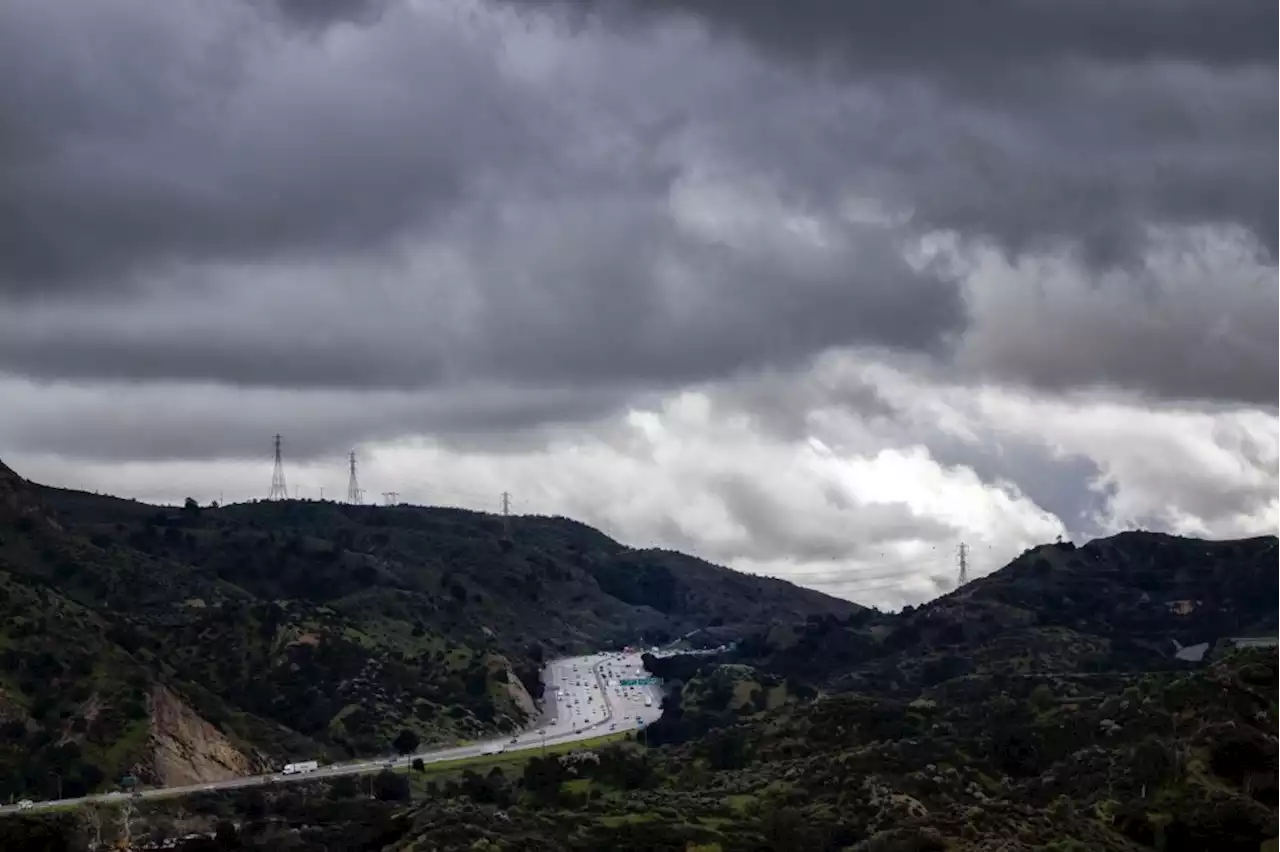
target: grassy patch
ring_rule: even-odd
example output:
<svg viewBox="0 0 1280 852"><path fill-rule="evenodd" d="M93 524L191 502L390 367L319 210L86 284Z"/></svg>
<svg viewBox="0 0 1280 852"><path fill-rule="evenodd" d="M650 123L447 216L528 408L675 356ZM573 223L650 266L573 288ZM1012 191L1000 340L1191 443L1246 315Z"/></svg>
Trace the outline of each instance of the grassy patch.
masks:
<svg viewBox="0 0 1280 852"><path fill-rule="evenodd" d="M408 772L416 791L432 781L439 782L461 774L465 769L484 774L497 766L506 775L519 774L530 759L536 757L564 754L597 748L626 741L626 731L585 740L548 744L545 748L531 749L495 755L481 755L454 760L425 764L423 773L401 765L394 769L398 772Z"/></svg>

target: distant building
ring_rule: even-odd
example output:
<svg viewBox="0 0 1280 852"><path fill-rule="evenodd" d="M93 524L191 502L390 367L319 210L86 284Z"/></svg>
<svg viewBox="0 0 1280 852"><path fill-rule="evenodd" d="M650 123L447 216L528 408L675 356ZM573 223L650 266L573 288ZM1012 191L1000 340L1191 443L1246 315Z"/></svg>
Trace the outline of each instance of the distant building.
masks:
<svg viewBox="0 0 1280 852"><path fill-rule="evenodd" d="M1172 601L1167 601L1166 605L1171 613L1178 615L1187 615L1193 613L1198 602L1190 600L1174 600Z"/></svg>

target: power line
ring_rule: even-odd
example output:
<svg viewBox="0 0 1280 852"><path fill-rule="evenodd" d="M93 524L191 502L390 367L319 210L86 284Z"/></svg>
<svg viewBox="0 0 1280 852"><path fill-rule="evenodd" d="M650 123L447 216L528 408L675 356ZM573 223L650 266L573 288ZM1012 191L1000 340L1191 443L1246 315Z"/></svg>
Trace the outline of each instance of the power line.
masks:
<svg viewBox="0 0 1280 852"><path fill-rule="evenodd" d="M362 501L362 491L360 488L357 475L357 458L354 450L349 453L349 479L347 501L351 504L360 504Z"/></svg>
<svg viewBox="0 0 1280 852"><path fill-rule="evenodd" d="M268 500L287 500L288 496L283 467L281 446L282 436L278 433L273 437L274 451L274 466L271 487Z"/></svg>

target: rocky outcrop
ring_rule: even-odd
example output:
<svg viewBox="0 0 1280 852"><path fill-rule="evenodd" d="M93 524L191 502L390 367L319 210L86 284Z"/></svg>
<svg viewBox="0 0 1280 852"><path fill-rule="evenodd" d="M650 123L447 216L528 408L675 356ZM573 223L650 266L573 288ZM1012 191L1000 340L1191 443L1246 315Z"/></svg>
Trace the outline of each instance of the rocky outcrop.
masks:
<svg viewBox="0 0 1280 852"><path fill-rule="evenodd" d="M150 715L150 735L153 753L153 770L158 781L166 786L206 783L254 774L261 769L262 761L248 756L236 748L222 732L198 715L170 690L162 686L155 686L149 695Z"/></svg>
<svg viewBox="0 0 1280 852"><path fill-rule="evenodd" d="M522 682L512 669L508 665L507 670L506 688L513 702L524 714L526 718L534 718L538 713L536 703Z"/></svg>

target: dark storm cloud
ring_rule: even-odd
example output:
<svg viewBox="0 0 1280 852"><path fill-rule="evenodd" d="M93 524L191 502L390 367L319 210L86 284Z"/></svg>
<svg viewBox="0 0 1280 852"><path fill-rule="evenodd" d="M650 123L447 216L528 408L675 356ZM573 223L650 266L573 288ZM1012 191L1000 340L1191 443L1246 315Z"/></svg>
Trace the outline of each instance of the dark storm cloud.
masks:
<svg viewBox="0 0 1280 852"><path fill-rule="evenodd" d="M17 128L10 141L22 155L0 167L0 282L15 309L0 316L0 369L46 379L188 379L286 387L427 387L467 380L652 384L705 379L768 363L793 364L828 346L862 343L938 351L963 328L963 302L953 279L908 265L894 248L900 231L835 225L823 249L779 250L692 236L673 211L671 193L699 165L679 153L685 107L646 94L654 118L634 125L606 85L580 93L590 110L547 101L548 92L505 67L502 22L474 24L441 5L420 13L392 4L373 26L301 34L251 5L223 7L177 2L153 19L149 4L126 3L74 17L31 2L4 7L0 103ZM695 56L694 71L723 88L722 71ZM630 76L646 73L647 52L637 51ZM61 50L86 59L63 68ZM805 215L831 212L805 204Z"/></svg>
<svg viewBox="0 0 1280 852"><path fill-rule="evenodd" d="M376 21L381 15L396 0L266 0L269 4L285 16L291 22L305 26L322 27L337 23L349 23L366 24Z"/></svg>
<svg viewBox="0 0 1280 852"><path fill-rule="evenodd" d="M1042 283L1034 269L1024 269L1016 286L1026 292L1052 287L1048 300L1016 298L997 320L969 329L967 357L956 368L973 380L1007 381L1057 393L1106 386L1170 401L1215 400L1273 407L1277 399L1275 250L1277 231L1277 90L1276 4L1261 2L1003 2L964 4L739 0L631 2L568 3L632 34L689 19L808 75L823 98L769 101L767 85L753 87L769 110L740 110L713 130L718 144L753 169L776 167L784 150L791 189L813 199L859 187L890 209L910 212L911 228L941 228L998 246L1016 263L1023 254L1066 255L1085 284ZM1159 231L1162 226L1237 226L1257 241L1243 247L1203 244ZM1253 278L1225 286L1217 261L1252 251ZM1145 258L1156 249L1194 259L1198 271L1151 269ZM1114 299L1072 301L1071 289L1117 294Z"/></svg>
<svg viewBox="0 0 1280 852"><path fill-rule="evenodd" d="M509 253L476 247L472 272L459 282L432 280L432 273L393 268L371 276L399 282L387 291L371 285L358 294L321 300L308 291L343 293L343 270L292 273L263 290L237 282L233 271L206 285L218 299L156 294L133 304L51 304L0 316L0 365L36 378L221 380L248 386L431 389L474 380L552 386L649 388L710 380L762 365L794 367L822 348L862 343L934 351L962 326L963 306L956 286L928 272L917 272L884 246L866 240L817 262L790 264L787 259L745 251L739 257L690 242L652 213L615 218L583 198L580 211L563 216L532 206L491 244L516 247ZM666 268L682 280L666 290L651 284ZM459 288L469 294L460 304L453 301ZM565 243L566 233L588 249ZM534 281L537 287L508 286Z"/></svg>
<svg viewBox="0 0 1280 852"><path fill-rule="evenodd" d="M841 70L848 80L878 86L897 103L890 109L864 103L846 108L843 120L863 125L841 148L848 170L871 166L882 191L914 212L917 222L989 238L1015 252L1067 246L1097 265L1130 260L1150 223L1238 222L1274 253L1277 233L1277 41L1277 4L1261 0L1206 3L1196 0L998 0L991 2L829 0L546 0L543 5L620 24L697 20L714 33L735 36L772 56L815 71ZM814 169L829 178L838 165L823 158ZM913 101L937 126L910 114Z"/></svg>
<svg viewBox="0 0 1280 852"><path fill-rule="evenodd" d="M0 396L5 403L0 414L0 444L9 454L49 454L92 461L262 459L272 433L283 432L291 462L337 457L363 442L392 440L409 435L430 434L450 446L502 451L514 433L536 443L543 428L597 418L620 404L619 393L602 390L530 388L470 387L437 393L380 392L357 394L325 391L289 392L234 390L218 386L120 386L92 387L61 385L40 388L0 378Z"/></svg>
<svg viewBox="0 0 1280 852"><path fill-rule="evenodd" d="M281 28L249 4L142 3L128 0L112 4L13 2L0 7L0 257L0 294L47 294L51 287L119 291L137 270L158 264L373 251L404 230L458 204L478 162L503 162L514 168L537 147L538 118L521 101L518 87L505 84L471 47L486 35L446 34L429 25L405 19L386 29L377 44L359 44L336 58L334 45ZM424 80L466 79L467 86L434 86L424 95Z"/></svg>
<svg viewBox="0 0 1280 852"><path fill-rule="evenodd" d="M625 16L658 16L676 13L699 17L714 26L805 59L829 55L856 66L914 71L998 70L1009 62L1084 58L1109 61L1187 60L1227 66L1273 61L1276 55L1277 6L1264 0L1224 0L1210 4L1194 0L994 0L963 5L943 0L901 0L892 4L866 0L791 0L785 3L763 0L543 0L579 12L590 10Z"/></svg>
<svg viewBox="0 0 1280 852"><path fill-rule="evenodd" d="M0 371L46 380L198 381L255 387L405 389L528 384L620 400L630 393L799 366L834 346L920 352L944 361L971 329L955 274L905 261L921 233L940 226L1014 250L1065 247L1095 261L1128 257L1152 223L1239 223L1272 239L1275 213L1275 70L1253 34L1223 48L1217 22L1198 24L1184 3L1141 5L1157 21L1140 31L1131 4L1045 6L1047 19L1032 18L1021 3L978 8L951 32L976 34L968 41L909 26L895 5L796 4L783 24L765 26L761 4L689 6L722 40L661 14L619 36L607 14L568 40L535 11L521 21L480 0L436 4L293 2L52 3L18 0L0 5ZM1070 386L1121 374L1124 384L1213 396L1214 389L1089 358L1064 373ZM1002 369L975 358L976 373L1058 387L1053 376ZM816 74L796 57L818 47L847 66L842 74ZM878 211L849 215L851 197ZM981 351L1023 358L998 344ZM1125 361L1123 348L1095 347Z"/></svg>

